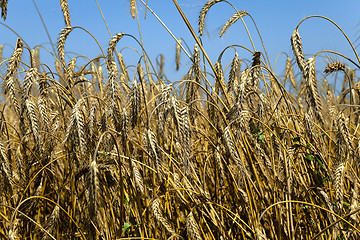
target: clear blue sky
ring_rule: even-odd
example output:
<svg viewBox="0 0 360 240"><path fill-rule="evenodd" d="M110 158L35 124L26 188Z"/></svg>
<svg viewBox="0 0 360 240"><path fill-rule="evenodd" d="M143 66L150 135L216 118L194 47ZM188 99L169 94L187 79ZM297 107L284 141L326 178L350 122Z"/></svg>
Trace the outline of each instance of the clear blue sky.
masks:
<svg viewBox="0 0 360 240"><path fill-rule="evenodd" d="M360 35L360 16L358 12L360 8L360 1L352 0L339 2L334 0L272 1L247 1L229 0L239 10L244 10L250 13L255 20L264 40L273 67L277 55L282 52L292 55L290 44L291 33L303 18L310 15L323 15L335 21L356 44L360 43L355 41ZM175 42L172 38L148 10L146 19L144 19L145 6L138 0L139 19L145 48L154 64L157 56L161 53L165 55L165 72L172 82L181 79L182 75L189 67L191 62L182 54L182 64L183 70L180 74L175 72ZM234 10L226 3L219 3L212 7L206 18L205 31L203 38L205 48L214 63L222 49L231 44L237 44L252 48L241 21L234 24L222 38L217 37L221 26L234 14ZM10 0L8 4L8 18L0 21L13 29L32 47L39 45L45 46L52 51L48 38L32 0ZM311 19L302 24L299 29L303 42L304 54L313 54L318 51L326 49L338 51L354 59L356 59L345 39L337 29L328 22L320 19ZM80 26L86 29L94 35L105 51L110 37L99 11L95 1L91 0L68 0L72 23L72 26ZM139 33L136 20L132 19L130 13L130 5L128 0L98 0L110 29L111 33L124 32L138 37ZM182 37L192 50L194 41L171 0L148 0L149 5L173 32L178 37ZM59 33L65 25L58 0L35 0L48 29L53 42L56 42ZM90 36L82 31L77 29L70 34L64 50L93 58L101 53L96 44ZM194 28L197 29L197 20L201 8L206 0L179 0L178 1ZM139 57L133 50L122 48L130 47L140 50L137 44L129 38L123 38L117 46L117 50L122 50L127 65L136 65ZM5 58L10 56L16 41L17 36L5 27L0 25L0 44L7 44L4 50ZM250 18L243 17L254 39L257 50L263 51ZM284 67L285 58L282 54L276 67L278 74ZM54 60L42 49L41 60L45 62ZM250 54L244 51L239 51L240 58L251 59ZM233 57L233 52L228 50L228 58ZM68 54L67 61L76 55ZM223 61L224 66L229 62Z"/></svg>

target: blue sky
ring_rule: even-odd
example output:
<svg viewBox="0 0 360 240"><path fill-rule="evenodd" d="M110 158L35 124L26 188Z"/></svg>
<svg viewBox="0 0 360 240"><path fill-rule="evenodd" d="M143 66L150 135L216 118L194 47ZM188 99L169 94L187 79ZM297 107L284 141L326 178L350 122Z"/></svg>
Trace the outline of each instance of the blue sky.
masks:
<svg viewBox="0 0 360 240"><path fill-rule="evenodd" d="M360 1L354 0L340 2L335 0L299 1L247 1L229 0L237 9L249 12L257 24L266 46L273 67L278 54L284 52L292 57L290 42L291 33L303 18L310 15L322 15L334 20L357 46L360 41L354 42L360 35L360 17L358 13L360 6ZM190 61L182 54L182 71L178 74L175 70L175 41L152 15L148 10L144 20L145 6L138 0L138 11L144 46L154 64L159 53L165 55L165 72L171 81L179 80L190 66ZM206 18L203 40L205 49L214 63L220 52L227 46L231 44L237 44L252 48L241 20L234 24L221 39L217 36L221 27L235 12L233 8L225 3L219 3L212 7ZM32 0L8 1L8 19L0 21L15 30L32 48L39 44L52 51L48 38ZM313 19L305 21L300 27L299 31L302 38L305 54L313 54L318 51L328 49L340 52L355 60L355 57L345 39L333 25L321 19ZM110 37L96 4L95 0L68 0L72 23L72 26L80 26L86 29L94 35L105 51ZM123 32L139 37L139 33L136 19L132 19L130 13L130 5L128 0L99 0L99 4L102 10L112 34ZM192 50L195 43L171 0L148 0L149 5L173 32L178 37L182 37ZM68 51L67 60L78 54L93 58L101 53L95 41L86 33L78 29L70 33L64 51ZM35 0L48 29L53 42L56 42L59 32L65 27L59 1L55 0ZM197 29L197 20L201 8L206 1L202 0L177 0L194 28ZM127 65L136 65L140 56L132 49L141 50L135 42L129 38L124 38L117 44L117 49L122 51ZM0 44L6 44L4 51L5 58L10 56L16 41L17 36L5 27L0 25ZM254 40L257 50L263 51L256 32L249 17L243 17ZM285 60L285 55L281 55L276 66L276 72L280 74L284 68ZM53 62L54 58L44 50L41 50L41 62ZM251 59L251 55L240 49L239 54L240 58ZM227 59L233 58L233 51L228 51L222 66L228 65ZM325 61L320 59L316 61L320 63Z"/></svg>

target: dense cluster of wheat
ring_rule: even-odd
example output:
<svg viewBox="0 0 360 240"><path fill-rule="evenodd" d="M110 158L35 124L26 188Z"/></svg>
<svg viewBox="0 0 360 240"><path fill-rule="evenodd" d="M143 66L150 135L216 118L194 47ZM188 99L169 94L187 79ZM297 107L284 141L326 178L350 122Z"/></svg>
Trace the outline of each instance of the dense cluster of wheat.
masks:
<svg viewBox="0 0 360 240"><path fill-rule="evenodd" d="M258 51L244 51L238 46L232 46L223 50L233 52L232 62L222 62L223 52L214 64L205 61L203 48L197 44L189 56L192 63L183 79L175 82L168 82L162 73L163 60L154 68L146 54L136 63L128 63L117 50L123 38L133 37L124 33L115 34L110 40L106 52L84 65L77 65L77 58L65 59L66 39L74 29L71 24L67 1L60 0L66 26L59 34L54 70L40 62L38 49L27 49L19 37L11 57L1 56L0 64L5 71L1 75L2 87L0 110L0 235L2 239L248 239L359 239L359 175L360 125L359 118L360 90L355 70L338 61L329 63L320 87L315 66L317 55L308 58L304 56L300 35L297 27L291 37L291 43L296 62L287 57L284 76L275 75L265 55ZM336 94L325 79L335 72L344 72L344 84L340 94ZM211 7L222 0L210 0L202 8L199 19L199 34L203 34L204 20ZM251 17L247 11L237 11L222 28L220 36L239 19ZM181 41L177 41L176 69L180 68ZM131 16L137 16L136 1L131 1ZM2 15L6 16L6 1L1 1ZM22 52L30 52L28 60ZM299 74L293 74L299 68Z"/></svg>

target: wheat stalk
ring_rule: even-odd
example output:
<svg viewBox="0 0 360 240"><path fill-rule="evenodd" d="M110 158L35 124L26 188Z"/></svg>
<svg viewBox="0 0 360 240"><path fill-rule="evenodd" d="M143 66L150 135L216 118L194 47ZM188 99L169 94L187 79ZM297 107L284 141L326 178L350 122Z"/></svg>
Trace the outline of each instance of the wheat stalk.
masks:
<svg viewBox="0 0 360 240"><path fill-rule="evenodd" d="M122 135L121 140L124 151L125 153L126 149L126 142L128 137L129 127L129 118L127 112L125 108L122 109L121 118L120 127L120 131Z"/></svg>

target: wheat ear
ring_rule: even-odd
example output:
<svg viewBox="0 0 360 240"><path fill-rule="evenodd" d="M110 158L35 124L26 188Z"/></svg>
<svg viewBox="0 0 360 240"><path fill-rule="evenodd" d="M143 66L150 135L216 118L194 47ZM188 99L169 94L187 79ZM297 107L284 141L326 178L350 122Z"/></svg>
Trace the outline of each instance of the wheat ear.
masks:
<svg viewBox="0 0 360 240"><path fill-rule="evenodd" d="M175 57L176 67L176 71L178 71L180 67L180 63L181 49L181 40L182 42L181 38L179 38L176 44L176 52Z"/></svg>
<svg viewBox="0 0 360 240"><path fill-rule="evenodd" d="M316 118L323 124L324 120L322 116L322 105L320 96L318 91L318 87L316 75L315 64L315 59L314 57L307 59L306 65L304 71L304 76L306 81L307 95L308 101L312 110L315 115Z"/></svg>
<svg viewBox="0 0 360 240"><path fill-rule="evenodd" d="M190 212L186 218L186 225L187 233L189 237L189 239L196 240L200 240L202 239L200 233L198 226L192 212Z"/></svg>
<svg viewBox="0 0 360 240"><path fill-rule="evenodd" d="M156 141L156 137L154 133L149 129L148 132L148 143L151 155L155 162L155 166L159 180L159 182L162 182L162 174L161 159L160 159L158 146Z"/></svg>
<svg viewBox="0 0 360 240"><path fill-rule="evenodd" d="M126 81L130 81L130 79L126 66L125 62L121 53L119 51L118 55L118 59L120 67L121 70L125 77Z"/></svg>
<svg viewBox="0 0 360 240"><path fill-rule="evenodd" d="M60 218L60 209L58 205L56 205L53 210L49 218L48 219L46 229L50 234L53 234L59 222ZM44 234L43 239L52 239L47 235L49 234Z"/></svg>
<svg viewBox="0 0 360 240"><path fill-rule="evenodd" d="M205 19L206 15L211 7L215 4L224 0L210 0L206 3L205 3L201 10L198 21L199 30L198 30L201 37L203 34L203 30L205 23Z"/></svg>
<svg viewBox="0 0 360 240"><path fill-rule="evenodd" d="M0 1L1 9L1 17L5 20L6 20L7 14L7 8L8 0L2 0Z"/></svg>
<svg viewBox="0 0 360 240"><path fill-rule="evenodd" d="M64 49L66 40L68 36L73 29L72 27L64 27L60 33L57 43L57 48L60 62L64 68L66 66L65 61L65 51Z"/></svg>
<svg viewBox="0 0 360 240"><path fill-rule="evenodd" d="M35 141L38 145L40 143L39 140L39 135L38 116L36 112L36 109L34 103L30 100L32 99L27 99L25 102L27 115L31 125L31 129L33 133Z"/></svg>
<svg viewBox="0 0 360 240"><path fill-rule="evenodd" d="M221 30L219 34L220 37L222 37L228 29L231 26L238 20L243 17L249 14L247 13L249 12L243 11L237 11L224 25Z"/></svg>
<svg viewBox="0 0 360 240"><path fill-rule="evenodd" d="M139 114L141 109L141 88L137 82L135 78L133 84L130 94L130 120L132 128L133 128L136 126L138 119Z"/></svg>
<svg viewBox="0 0 360 240"><path fill-rule="evenodd" d="M167 218L163 213L160 207L160 199L158 198L156 198L153 202L151 206L152 211L155 217L164 227L171 235L176 234L176 233L171 224Z"/></svg>
<svg viewBox="0 0 360 240"><path fill-rule="evenodd" d="M23 44L22 40L18 37L15 50L12 55L9 61L8 70L7 68L7 73L5 76L5 94L8 93L13 104L16 112L20 114L20 107L17 99L15 93L15 74L19 65L23 51Z"/></svg>
<svg viewBox="0 0 360 240"><path fill-rule="evenodd" d="M79 99L75 106L73 108L70 119L63 142L63 144L67 142L74 130L77 134L77 136L79 143L80 151L82 154L85 149L86 143L85 139L84 126L84 117L82 111L82 110L83 98Z"/></svg>
<svg viewBox="0 0 360 240"><path fill-rule="evenodd" d="M135 18L136 8L136 0L130 0L130 8L131 6L130 12L133 19Z"/></svg>
<svg viewBox="0 0 360 240"><path fill-rule="evenodd" d="M334 63L329 63L325 68L324 73L331 73L339 71L345 71L345 64L344 64L340 62L332 62Z"/></svg>
<svg viewBox="0 0 360 240"><path fill-rule="evenodd" d="M295 78L290 57L287 57L286 64L286 68L285 79L289 78L290 81L294 88L297 89L297 86Z"/></svg>
<svg viewBox="0 0 360 240"><path fill-rule="evenodd" d="M69 11L68 4L67 0L60 0L60 5L63 13L64 19L66 26L66 27L70 27L71 25L70 13Z"/></svg>
<svg viewBox="0 0 360 240"><path fill-rule="evenodd" d="M336 167L335 172L334 182L335 190L335 196L336 208L336 212L339 214L342 208L343 204L344 186L344 176L345 164L344 162L340 162Z"/></svg>
<svg viewBox="0 0 360 240"><path fill-rule="evenodd" d="M238 78L240 67L240 60L237 52L235 52L235 55L231 63L231 66L229 74L229 78L227 86L227 91L230 92L230 91L235 89L235 87L238 83Z"/></svg>
<svg viewBox="0 0 360 240"><path fill-rule="evenodd" d="M118 33L113 36L112 37L109 43L108 49L107 52L107 59L109 63L115 60L114 59L113 53L115 49L116 45L119 41L124 35L124 33Z"/></svg>
<svg viewBox="0 0 360 240"><path fill-rule="evenodd" d="M229 128L228 126L224 131L223 136L226 146L231 157L235 162L237 164L240 171L240 176L244 179L246 176L246 170L244 165L237 151L236 146Z"/></svg>
<svg viewBox="0 0 360 240"><path fill-rule="evenodd" d="M2 62L3 56L3 54L4 44L1 44L0 47L0 62Z"/></svg>
<svg viewBox="0 0 360 240"><path fill-rule="evenodd" d="M135 162L131 160L131 165L133 166L131 166L133 171L133 175L135 179L135 183L139 190L142 195L146 194L145 193L143 179L139 170Z"/></svg>
<svg viewBox="0 0 360 240"><path fill-rule="evenodd" d="M301 71L304 72L306 64L305 57L304 57L302 44L298 29L295 29L292 34L291 39L291 43L294 54L296 58L297 63Z"/></svg>

